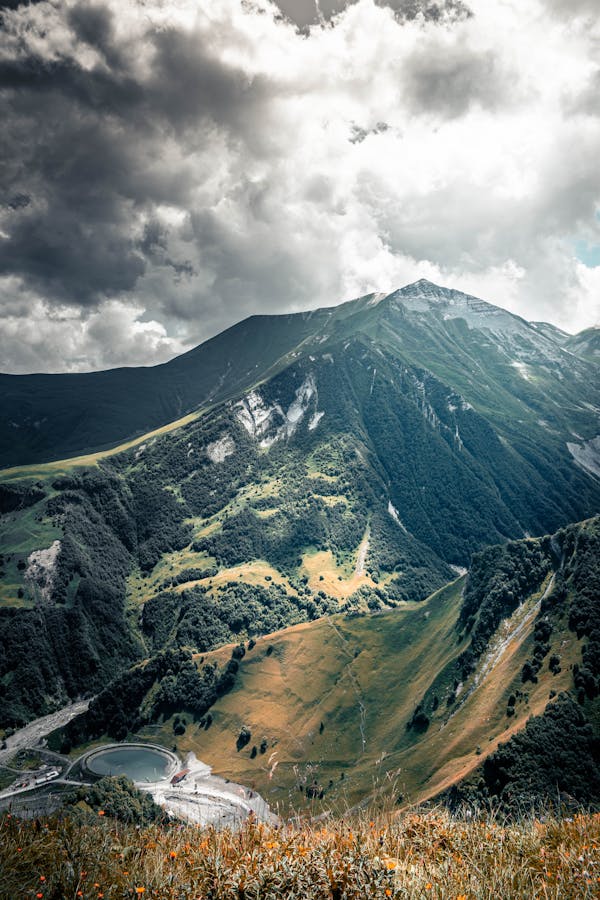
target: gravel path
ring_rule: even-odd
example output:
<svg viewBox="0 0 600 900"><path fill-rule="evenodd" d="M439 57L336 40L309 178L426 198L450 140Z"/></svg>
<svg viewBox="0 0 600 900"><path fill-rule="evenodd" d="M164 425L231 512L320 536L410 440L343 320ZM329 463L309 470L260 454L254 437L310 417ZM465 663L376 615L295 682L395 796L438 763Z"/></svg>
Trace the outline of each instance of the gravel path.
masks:
<svg viewBox="0 0 600 900"><path fill-rule="evenodd" d="M359 548L355 570L355 577L361 577L364 573L366 559L369 548L370 536L370 530L368 526Z"/></svg>
<svg viewBox="0 0 600 900"><path fill-rule="evenodd" d="M87 710L91 701L90 699L71 704L56 712L33 721L17 731L11 736L6 739L7 748L0 750L0 765L9 761L18 750L35 746L46 736L54 730L65 725L74 718Z"/></svg>

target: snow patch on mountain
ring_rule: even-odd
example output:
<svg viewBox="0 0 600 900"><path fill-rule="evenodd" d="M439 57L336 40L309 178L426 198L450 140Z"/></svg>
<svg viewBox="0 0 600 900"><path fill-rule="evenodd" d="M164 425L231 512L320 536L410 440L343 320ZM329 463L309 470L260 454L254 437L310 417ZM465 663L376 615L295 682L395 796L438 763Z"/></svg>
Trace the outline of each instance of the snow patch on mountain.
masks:
<svg viewBox="0 0 600 900"><path fill-rule="evenodd" d="M517 370L519 374L524 380L528 381L532 380L528 370L528 366L524 363L516 360L511 362L511 366Z"/></svg>
<svg viewBox="0 0 600 900"><path fill-rule="evenodd" d="M435 429L439 428L440 422L438 417L435 411L425 396L424 395L419 404L419 408L425 420Z"/></svg>
<svg viewBox="0 0 600 900"><path fill-rule="evenodd" d="M454 438L457 449L461 452L464 450L464 444L460 435L458 425L456 425L455 428Z"/></svg>
<svg viewBox="0 0 600 900"><path fill-rule="evenodd" d="M55 540L50 547L32 552L27 559L27 566L24 577L39 593L44 601L50 601L56 576L57 563L61 547L61 540Z"/></svg>
<svg viewBox="0 0 600 900"><path fill-rule="evenodd" d="M391 501L388 501L388 507L387 509L388 513L405 533L409 533L399 516L398 511Z"/></svg>
<svg viewBox="0 0 600 900"><path fill-rule="evenodd" d="M311 431L315 429L324 415L324 411L319 411L314 414L311 419L308 425L308 429Z"/></svg>
<svg viewBox="0 0 600 900"><path fill-rule="evenodd" d="M472 410L472 406L459 394L452 392L447 398L447 407L448 411L453 413L460 409L462 411Z"/></svg>
<svg viewBox="0 0 600 900"><path fill-rule="evenodd" d="M577 464L589 473L600 478L600 435L597 436L580 444L568 442L567 448Z"/></svg>
<svg viewBox="0 0 600 900"><path fill-rule="evenodd" d="M424 278L400 289L389 295L391 307L402 311L422 325L430 324L433 317L442 323L458 319L463 320L469 329L483 332L491 342L490 349L507 356L509 360L532 364L544 360L553 363L553 375L560 379L560 368L567 360L567 352L546 332L535 327L522 318L494 305L462 292L433 284ZM526 377L525 371L521 369L521 374ZM573 359L568 363L573 366Z"/></svg>
<svg viewBox="0 0 600 900"><path fill-rule="evenodd" d="M235 452L235 445L233 440L229 434L225 434L216 441L207 445L206 452L211 461L215 463L222 463L229 456Z"/></svg>

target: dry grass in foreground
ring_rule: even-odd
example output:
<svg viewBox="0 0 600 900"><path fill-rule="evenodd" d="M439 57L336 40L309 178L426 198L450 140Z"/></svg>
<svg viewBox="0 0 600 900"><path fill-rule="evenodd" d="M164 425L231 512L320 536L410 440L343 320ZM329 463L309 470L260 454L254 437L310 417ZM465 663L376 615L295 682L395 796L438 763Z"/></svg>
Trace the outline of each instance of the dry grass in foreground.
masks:
<svg viewBox="0 0 600 900"><path fill-rule="evenodd" d="M578 815L570 819L502 825L492 820L468 821L454 819L442 811L421 814L411 813L399 819L354 822L340 821L317 827L312 825L274 829L250 823L237 832L181 826L134 828L100 818L95 825L78 825L72 821L23 822L6 815L0 822L0 897L12 900L35 898L42 900L116 898L165 898L210 900L264 898L332 898L440 898L458 900L525 898L591 898L600 896L600 815Z"/></svg>

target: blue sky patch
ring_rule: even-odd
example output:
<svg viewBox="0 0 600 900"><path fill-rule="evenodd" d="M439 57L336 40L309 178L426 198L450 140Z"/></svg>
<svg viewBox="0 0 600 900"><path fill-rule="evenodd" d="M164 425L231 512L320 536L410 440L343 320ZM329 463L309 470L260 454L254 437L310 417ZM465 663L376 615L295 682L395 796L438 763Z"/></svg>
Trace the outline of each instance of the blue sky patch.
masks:
<svg viewBox="0 0 600 900"><path fill-rule="evenodd" d="M575 256L588 267L595 267L600 266L600 244L594 243L579 239L574 241Z"/></svg>

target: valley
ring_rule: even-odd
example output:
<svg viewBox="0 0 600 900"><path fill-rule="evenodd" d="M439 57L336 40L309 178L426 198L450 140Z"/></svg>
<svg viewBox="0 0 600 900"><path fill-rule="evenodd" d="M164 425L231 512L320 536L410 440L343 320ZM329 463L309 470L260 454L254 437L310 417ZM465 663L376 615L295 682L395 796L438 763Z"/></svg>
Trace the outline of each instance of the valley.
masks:
<svg viewBox="0 0 600 900"><path fill-rule="evenodd" d="M151 415L139 436L125 430L139 419L105 421L108 408L99 399L86 431L76 427L50 450L27 450L24 428L20 465L0 470L0 727L11 730L93 694L90 710L52 736L53 747L72 754L98 741L138 738L193 753L220 775L255 788L286 815L298 808L320 813L393 800L398 807L440 796L510 801L495 761L516 735L561 730L571 721L587 754L586 722L596 735L599 666L592 624L596 600L576 580L583 545L597 546L600 487L596 472L600 377L587 334L579 343L464 294L421 281L387 295L370 296L315 314L252 318L156 372L119 372L122 395L135 404L126 379L160 379L162 393L185 381L185 416L160 424ZM101 378L47 378L48 398L58 384L105 390ZM48 428L62 429L64 408L49 399ZM522 753L528 773L535 750L527 736ZM595 583L598 561L591 555L587 578ZM3 408L12 417L16 393ZM59 459L61 447L80 455Z"/></svg>
<svg viewBox="0 0 600 900"><path fill-rule="evenodd" d="M274 808L287 815L305 808L337 812L362 804L387 803L392 792L399 808L432 798L468 776L530 719L543 713L550 698L572 688L572 667L581 660L581 643L564 623L552 633L552 647L560 652L560 672L554 673L544 665L534 683L525 684L520 674L534 650L535 623L539 620L541 603L552 594L553 576L549 574L504 622L469 676L459 684L448 675L469 644L469 638L457 639L464 577L425 600L378 613L336 614L256 639L240 659L234 686L210 707L210 726L181 709L158 724L150 724L137 733L143 738L168 745L175 739L179 750L192 751L226 777L255 787ZM417 703L435 685L436 700L427 722L408 729ZM197 658L203 664L225 665L234 647L230 645ZM250 734L246 746L236 746L236 739L244 729ZM518 695L517 706L508 713L510 696ZM185 720L184 734L177 734L176 724Z"/></svg>

